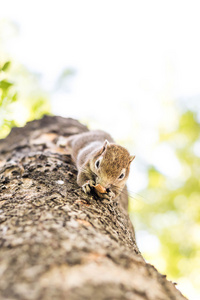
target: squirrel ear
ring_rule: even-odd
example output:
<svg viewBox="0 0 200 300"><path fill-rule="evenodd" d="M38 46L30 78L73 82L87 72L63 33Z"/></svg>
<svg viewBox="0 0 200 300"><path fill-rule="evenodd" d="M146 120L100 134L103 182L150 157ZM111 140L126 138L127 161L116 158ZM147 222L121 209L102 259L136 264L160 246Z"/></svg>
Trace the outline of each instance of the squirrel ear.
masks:
<svg viewBox="0 0 200 300"><path fill-rule="evenodd" d="M129 164L135 159L135 155L131 155L129 158Z"/></svg>
<svg viewBox="0 0 200 300"><path fill-rule="evenodd" d="M100 154L102 154L106 151L107 147L111 144L107 141L109 140L105 140L100 152Z"/></svg>

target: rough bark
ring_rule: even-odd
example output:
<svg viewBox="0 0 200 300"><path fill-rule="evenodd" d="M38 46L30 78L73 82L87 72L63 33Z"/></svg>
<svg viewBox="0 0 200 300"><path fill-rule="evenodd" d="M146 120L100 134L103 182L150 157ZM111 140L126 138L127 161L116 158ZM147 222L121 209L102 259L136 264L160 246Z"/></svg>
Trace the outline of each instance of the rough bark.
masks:
<svg viewBox="0 0 200 300"><path fill-rule="evenodd" d="M0 141L0 161L1 165L0 176L0 299L26 299L31 300L68 299L72 300L89 299L131 299L138 300L175 299L180 300L185 299L177 289L173 283L166 280L166 276L161 275L154 267L144 261L136 244L133 228L127 213L127 196L124 192L115 204L104 204L94 195L85 195L76 183L77 170L66 151L56 146L56 142L59 136L65 136L89 130L75 120L58 117L44 117L43 119L28 123L24 128L14 128L5 140Z"/></svg>

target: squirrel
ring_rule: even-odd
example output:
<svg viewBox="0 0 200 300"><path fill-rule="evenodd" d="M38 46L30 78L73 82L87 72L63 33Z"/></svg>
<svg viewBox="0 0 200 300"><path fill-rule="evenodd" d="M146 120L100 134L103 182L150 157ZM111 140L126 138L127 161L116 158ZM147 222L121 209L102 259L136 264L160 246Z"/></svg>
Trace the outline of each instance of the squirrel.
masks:
<svg viewBox="0 0 200 300"><path fill-rule="evenodd" d="M122 191L128 178L131 163L135 157L130 155L128 151L123 147L115 143L111 136L106 132L99 130L90 131L73 135L67 138L66 143L66 147L69 148L72 158L75 163L78 170L77 181L78 185L82 188L85 193L90 193L93 189L99 197L108 200L114 200Z"/></svg>

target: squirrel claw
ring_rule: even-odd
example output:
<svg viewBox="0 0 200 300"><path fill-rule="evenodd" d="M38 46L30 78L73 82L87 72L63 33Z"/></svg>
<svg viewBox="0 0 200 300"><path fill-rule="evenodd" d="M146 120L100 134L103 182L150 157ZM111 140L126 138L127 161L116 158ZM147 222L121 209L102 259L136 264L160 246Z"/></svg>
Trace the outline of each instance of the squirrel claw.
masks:
<svg viewBox="0 0 200 300"><path fill-rule="evenodd" d="M106 193L104 198L107 199L112 200L115 196L114 192L112 190L108 189L107 195Z"/></svg>
<svg viewBox="0 0 200 300"><path fill-rule="evenodd" d="M110 198L111 199L115 197L115 193L114 192L110 190L108 193L108 195Z"/></svg>
<svg viewBox="0 0 200 300"><path fill-rule="evenodd" d="M111 200L110 201L115 197L115 194L111 191L109 191L106 195L105 193L103 198L107 200Z"/></svg>
<svg viewBox="0 0 200 300"><path fill-rule="evenodd" d="M85 193L90 193L91 189L91 187L95 185L95 182L91 180L88 180L84 185L83 183L82 188Z"/></svg>
<svg viewBox="0 0 200 300"><path fill-rule="evenodd" d="M111 199L109 198L103 198L101 202L106 204L110 203Z"/></svg>
<svg viewBox="0 0 200 300"><path fill-rule="evenodd" d="M97 195L101 198L102 198L102 201L106 203L107 202L112 201L112 200L115 196L115 195L110 189L108 192L103 194L98 192L99 191L96 191Z"/></svg>

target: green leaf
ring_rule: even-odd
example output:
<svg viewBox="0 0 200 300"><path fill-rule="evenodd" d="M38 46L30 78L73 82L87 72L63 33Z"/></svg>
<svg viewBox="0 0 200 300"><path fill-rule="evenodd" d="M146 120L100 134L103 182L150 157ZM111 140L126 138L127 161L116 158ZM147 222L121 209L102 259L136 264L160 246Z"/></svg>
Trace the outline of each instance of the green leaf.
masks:
<svg viewBox="0 0 200 300"><path fill-rule="evenodd" d="M15 102L18 98L18 94L16 92L12 97L12 101Z"/></svg>
<svg viewBox="0 0 200 300"><path fill-rule="evenodd" d="M6 90L12 86L14 84L5 80L1 80L0 83L0 88L4 90Z"/></svg>
<svg viewBox="0 0 200 300"><path fill-rule="evenodd" d="M7 61L3 66L1 69L3 71L9 70L8 69L10 66L11 62L9 61Z"/></svg>

